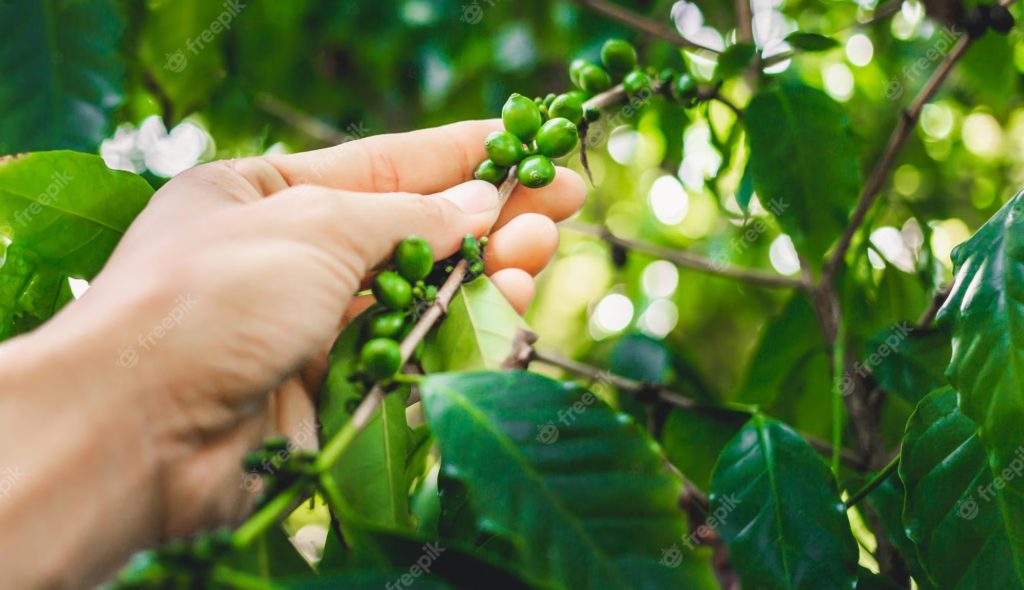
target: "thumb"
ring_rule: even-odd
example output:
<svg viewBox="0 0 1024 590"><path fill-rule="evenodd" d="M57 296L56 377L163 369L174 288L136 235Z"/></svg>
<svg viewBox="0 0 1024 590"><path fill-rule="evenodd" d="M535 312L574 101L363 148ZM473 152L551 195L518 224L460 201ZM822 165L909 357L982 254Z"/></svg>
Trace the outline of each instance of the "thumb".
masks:
<svg viewBox="0 0 1024 590"><path fill-rule="evenodd" d="M306 185L287 189L264 202L286 207L290 214L299 211L314 214L320 235L329 240L332 247L358 255L369 269L390 257L398 243L413 234L423 238L431 244L436 260L448 257L457 251L465 234L480 236L487 232L496 221L501 209L497 188L488 182L473 180L433 195L421 195L406 193L359 193ZM295 228L309 232L308 226Z"/></svg>

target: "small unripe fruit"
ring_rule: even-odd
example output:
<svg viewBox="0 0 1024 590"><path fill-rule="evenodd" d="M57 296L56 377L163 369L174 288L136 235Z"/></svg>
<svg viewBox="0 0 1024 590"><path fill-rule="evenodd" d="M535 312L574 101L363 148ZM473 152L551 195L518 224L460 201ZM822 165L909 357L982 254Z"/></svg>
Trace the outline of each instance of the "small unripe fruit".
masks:
<svg viewBox="0 0 1024 590"><path fill-rule="evenodd" d="M475 260L480 258L482 256L480 243L474 235L468 234L463 239L461 246L461 253L464 258L468 260Z"/></svg>
<svg viewBox="0 0 1024 590"><path fill-rule="evenodd" d="M550 94L546 95L543 101L543 105L549 109L551 105L557 97L557 95L553 93L548 93Z"/></svg>
<svg viewBox="0 0 1024 590"><path fill-rule="evenodd" d="M485 149L489 159L497 165L502 166L512 166L518 163L526 153L522 142L517 136L507 131L495 131L488 135L485 141Z"/></svg>
<svg viewBox="0 0 1024 590"><path fill-rule="evenodd" d="M637 65L637 54L633 45L626 41L619 39L609 39L603 46L601 52L601 59L603 64L610 72L622 74L631 70Z"/></svg>
<svg viewBox="0 0 1024 590"><path fill-rule="evenodd" d="M595 65L586 65L580 73L579 79L581 88L590 93L598 93L607 90L613 85L610 77L606 71L600 67Z"/></svg>
<svg viewBox="0 0 1024 590"><path fill-rule="evenodd" d="M569 93L558 96L552 103L549 109L549 114L552 119L559 118L564 118L574 123L578 123L583 118L583 101L576 95Z"/></svg>
<svg viewBox="0 0 1024 590"><path fill-rule="evenodd" d="M474 173L474 178L488 182L496 185L501 183L505 178L508 171L508 167L496 165L491 159L486 159L479 165Z"/></svg>
<svg viewBox="0 0 1024 590"><path fill-rule="evenodd" d="M371 319L369 326L369 335L373 338L386 338L397 339L400 335L405 325L406 315L398 310L377 315Z"/></svg>
<svg viewBox="0 0 1024 590"><path fill-rule="evenodd" d="M698 96L698 87L696 81L687 73L681 73L675 80L672 87L672 96L679 102L688 107L696 103Z"/></svg>
<svg viewBox="0 0 1024 590"><path fill-rule="evenodd" d="M635 70L625 76L623 82L623 86L627 94L631 97L642 95L646 96L652 94L652 86L649 78L643 71Z"/></svg>
<svg viewBox="0 0 1024 590"><path fill-rule="evenodd" d="M393 377L401 367L401 353L399 345L395 340L383 338L369 340L362 348L360 358L363 370L370 379L377 380Z"/></svg>
<svg viewBox="0 0 1024 590"><path fill-rule="evenodd" d="M506 130L519 138L523 142L528 142L532 140L542 124L542 116L537 104L521 94L512 94L502 108L502 120Z"/></svg>
<svg viewBox="0 0 1024 590"><path fill-rule="evenodd" d="M571 152L578 142L579 137L576 125L571 121L565 118L555 118L544 124L538 133L536 143L540 154L552 158L561 157Z"/></svg>
<svg viewBox="0 0 1024 590"><path fill-rule="evenodd" d="M529 188L540 188L549 184L554 180L556 171L552 162L545 155L534 155L523 159L517 169L517 177L520 183Z"/></svg>
<svg viewBox="0 0 1024 590"><path fill-rule="evenodd" d="M583 59L577 58L572 61L569 68L569 74L570 80L576 87L582 88L579 76L583 69L591 63Z"/></svg>
<svg viewBox="0 0 1024 590"><path fill-rule="evenodd" d="M394 261L396 269L406 280L413 282L421 280L430 274L433 267L433 252L429 243L423 238L412 236L402 241L395 250Z"/></svg>
<svg viewBox="0 0 1024 590"><path fill-rule="evenodd" d="M375 276L372 285L372 292L379 303L393 310L403 310L412 303L412 289L409 282L396 272L390 271L383 271Z"/></svg>

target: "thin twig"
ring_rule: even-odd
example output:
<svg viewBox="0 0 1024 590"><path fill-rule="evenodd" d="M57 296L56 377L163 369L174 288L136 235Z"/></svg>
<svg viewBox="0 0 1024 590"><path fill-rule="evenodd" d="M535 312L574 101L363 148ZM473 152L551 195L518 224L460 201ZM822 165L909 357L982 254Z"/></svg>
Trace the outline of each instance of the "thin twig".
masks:
<svg viewBox="0 0 1024 590"><path fill-rule="evenodd" d="M822 278L823 283L829 282L833 279L851 244L853 238L880 194L881 189L893 166L899 152L915 126L926 103L932 99L954 66L970 46L971 40L968 35L963 35L943 61L936 69L909 106L902 114L881 156L866 182L856 207L845 230L823 269Z"/></svg>
<svg viewBox="0 0 1024 590"><path fill-rule="evenodd" d="M721 53L719 51L692 41L682 36L674 30L658 21L652 20L606 0L574 0L579 4L638 31L678 46L693 49L705 51L715 54Z"/></svg>
<svg viewBox="0 0 1024 590"><path fill-rule="evenodd" d="M621 390L640 397L642 402L646 396L687 411L718 410L748 413L753 413L752 409L739 406L711 406L699 403L679 393L659 385L632 380L584 363L533 349L532 348L531 360L559 368L595 381L604 382ZM827 457L833 453L832 444L803 433L802 435L815 450ZM863 463L852 453L845 449L841 449L840 458L848 465L858 469L863 468ZM521 356L518 352L512 351L514 355ZM526 340L517 340L517 342L526 342Z"/></svg>
<svg viewBox="0 0 1024 590"><path fill-rule="evenodd" d="M846 500L845 504L848 508L854 506L878 487L890 476L894 473L899 466L901 455L897 454L885 467L876 473L868 483Z"/></svg>
<svg viewBox="0 0 1024 590"><path fill-rule="evenodd" d="M922 314L917 321L915 327L917 329L921 329L929 327L934 321L939 311L951 293L952 288L952 284L947 284L939 289L933 297L929 306Z"/></svg>
<svg viewBox="0 0 1024 590"><path fill-rule="evenodd" d="M737 267L718 263L703 257L688 252L660 246L646 242L618 237L604 229L590 224L570 220L559 224L564 228L601 238L607 242L627 249L646 253L669 261L679 266L710 274L729 278L762 286L771 287L806 289L810 287L804 280L782 276L772 272Z"/></svg>

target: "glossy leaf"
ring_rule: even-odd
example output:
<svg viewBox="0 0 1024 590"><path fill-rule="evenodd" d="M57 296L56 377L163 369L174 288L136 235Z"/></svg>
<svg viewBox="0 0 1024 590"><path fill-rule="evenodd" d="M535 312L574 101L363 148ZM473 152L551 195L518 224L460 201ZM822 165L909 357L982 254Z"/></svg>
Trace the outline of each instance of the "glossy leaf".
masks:
<svg viewBox="0 0 1024 590"><path fill-rule="evenodd" d="M950 296L941 312L940 320L951 324L953 335L952 356L947 375L961 396L961 407L965 415L979 424L990 462L998 473L1013 466L1024 450L1024 369L1024 196L1019 194L1011 200L970 239L954 249L955 281ZM1024 523L1009 535L1016 554L1024 557ZM1005 480L1015 498L1024 497L1024 477Z"/></svg>
<svg viewBox="0 0 1024 590"><path fill-rule="evenodd" d="M719 518L718 530L728 545L732 562L741 576L744 586L767 589L806 590L852 589L857 577L858 550L832 474L817 453L793 430L780 422L758 415L749 421L722 452L713 475L710 498L712 514Z"/></svg>
<svg viewBox="0 0 1024 590"><path fill-rule="evenodd" d="M427 347L423 357L423 367L429 373L450 371L500 368L511 352L513 340L518 330L527 327L525 323L491 281L485 277L480 277L462 286L449 305L447 316L427 340Z"/></svg>
<svg viewBox="0 0 1024 590"><path fill-rule="evenodd" d="M748 106L744 120L751 150L750 165L755 190L762 202L778 202L786 205L785 210L776 217L785 232L791 235L798 251L806 256L811 266L818 267L824 254L845 226L847 216L860 191L861 181L856 151L851 140L850 123L841 106L820 90L798 84L784 84L761 91Z"/></svg>
<svg viewBox="0 0 1024 590"><path fill-rule="evenodd" d="M1024 472L1024 452L1019 459L1017 475L1009 471L1010 479L989 463L976 423L959 410L957 392L948 386L930 394L922 400L907 426L899 472L906 489L904 521L908 534L917 546L921 563L939 589L1011 590L1024 588L1024 555L1019 550L1024 532L1024 498L1005 483Z"/></svg>
<svg viewBox="0 0 1024 590"><path fill-rule="evenodd" d="M60 149L72 149L92 152L111 131L111 114L123 101L124 64L118 47L125 27L115 0L93 0L86 2L72 2L64 0L34 0L0 3L0 70L4 77L0 89L0 155L18 152Z"/></svg>
<svg viewBox="0 0 1024 590"><path fill-rule="evenodd" d="M45 152L0 159L0 235L12 241L0 260L0 340L28 330L43 322L71 298L67 278L91 279L98 273L131 222L146 204L153 191L143 179L132 174L108 169L98 156L69 152Z"/></svg>
<svg viewBox="0 0 1024 590"><path fill-rule="evenodd" d="M682 567L666 567L659 562L666 551L679 551L678 544L684 537L685 518L675 505L681 485L666 473L652 443L636 425L622 419L590 393L534 374L520 372L431 375L421 387L426 412L445 459L448 475L460 479L471 492L480 527L511 541L518 551L519 565L526 574L557 588L647 588L681 586L694 574L686 561Z"/></svg>

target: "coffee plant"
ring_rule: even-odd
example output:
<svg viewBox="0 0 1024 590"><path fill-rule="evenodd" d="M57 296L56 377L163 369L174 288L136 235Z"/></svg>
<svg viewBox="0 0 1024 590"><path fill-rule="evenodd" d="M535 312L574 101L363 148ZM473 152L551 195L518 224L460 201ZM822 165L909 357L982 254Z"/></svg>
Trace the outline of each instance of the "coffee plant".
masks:
<svg viewBox="0 0 1024 590"><path fill-rule="evenodd" d="M474 177L496 185L503 203L518 185L537 190L554 182L557 163L581 170L593 185L580 217L565 223L562 254L541 279L538 300L524 319L486 277L488 235L467 235L456 255L438 260L426 240L409 235L367 285L376 302L345 326L333 346L318 402L318 452L276 435L239 459L239 481L257 482L259 504L241 525L173 539L136 556L107 584L111 588L365 588L1024 589L1024 202L1023 111L1018 99L1024 62L1014 0L645 2L285 2L238 3L15 0L1 4L0 164L0 340L31 331L75 299L68 279L92 280L136 215L169 176L201 160L264 153L276 142L299 148L355 140L389 125L404 127L499 114L503 128L488 135ZM155 117L212 135L183 166L184 142L163 155L118 146L148 129L112 125ZM458 92L437 92L454 73L466 73ZM648 309L633 321L634 301Z"/></svg>

